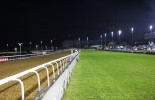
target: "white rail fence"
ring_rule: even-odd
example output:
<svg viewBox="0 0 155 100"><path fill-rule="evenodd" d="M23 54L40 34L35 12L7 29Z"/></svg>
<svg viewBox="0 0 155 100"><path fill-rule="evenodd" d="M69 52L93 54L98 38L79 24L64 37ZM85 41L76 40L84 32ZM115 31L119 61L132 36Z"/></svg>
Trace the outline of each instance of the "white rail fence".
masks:
<svg viewBox="0 0 155 100"><path fill-rule="evenodd" d="M71 74L72 71L77 61L78 58L79 60L79 53L81 53L77 51L67 56L57 59L41 65L36 67L22 72L6 78L0 80L0 85L6 84L7 83L11 81L18 81L21 87L21 100L24 100L25 99L24 86L23 82L19 78L29 73L35 73L37 77L38 89L38 94L33 98L36 100L43 98L43 100L60 100L62 96L62 92L59 88L61 88L62 91L61 86L56 86L57 90L55 90L55 85L63 84L64 86L64 83L62 83L60 82L66 80L66 78L65 76L65 80L64 78L63 80L64 74L65 73L69 72L67 73ZM48 86L45 88L41 90L40 85L41 85L39 73L35 70L37 70L41 68L45 68L47 74L47 78ZM50 65L51 65L52 70L52 74L54 78L52 81L51 83L49 77L49 72L47 67L45 66ZM56 67L57 72L58 70L58 74L56 77L54 66L54 64L58 65ZM49 89L51 91L51 88L54 87L54 92L49 92L48 93ZM52 98L55 98L53 99L49 98L52 96L49 97L49 93L53 93ZM41 97L41 93L42 94L45 93L45 97ZM70 75L69 74L69 78L67 75L68 79L65 82L69 82L69 80ZM58 64L58 63L60 63L60 69ZM55 92L58 90L60 92ZM66 83L65 83L65 87L66 87ZM53 91L53 88L52 90Z"/></svg>
<svg viewBox="0 0 155 100"><path fill-rule="evenodd" d="M30 54L20 55L6 56L0 56L0 63L9 61L13 61L16 60L29 58L34 57L45 55L55 54L60 52L62 51L57 50L59 51L52 52L48 52L44 54L43 55L43 50L42 52L40 51L36 51L34 52L39 52L41 53Z"/></svg>

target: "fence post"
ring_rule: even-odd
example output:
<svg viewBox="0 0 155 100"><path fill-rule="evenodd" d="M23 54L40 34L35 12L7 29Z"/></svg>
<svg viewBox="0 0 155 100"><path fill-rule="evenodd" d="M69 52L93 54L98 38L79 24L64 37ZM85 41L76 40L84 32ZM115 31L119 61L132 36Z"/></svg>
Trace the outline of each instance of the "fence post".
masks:
<svg viewBox="0 0 155 100"><path fill-rule="evenodd" d="M38 90L40 93L41 88L40 90L40 79L39 75L37 71L30 71L33 72L37 75L38 83Z"/></svg>
<svg viewBox="0 0 155 100"><path fill-rule="evenodd" d="M53 64L49 64L52 66L53 75L54 81L55 83L55 72L54 65Z"/></svg>
<svg viewBox="0 0 155 100"><path fill-rule="evenodd" d="M50 86L49 81L49 72L47 67L43 66L44 69L45 67L47 75L48 87Z"/></svg>

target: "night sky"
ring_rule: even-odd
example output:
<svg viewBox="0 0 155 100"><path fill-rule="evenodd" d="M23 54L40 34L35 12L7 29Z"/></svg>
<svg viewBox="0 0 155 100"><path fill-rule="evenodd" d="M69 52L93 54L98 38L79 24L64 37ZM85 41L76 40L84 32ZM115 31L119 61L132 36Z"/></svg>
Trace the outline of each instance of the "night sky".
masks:
<svg viewBox="0 0 155 100"><path fill-rule="evenodd" d="M81 37L81 39L86 39L87 35L91 39L95 39L99 38L100 34L106 33L110 35L110 31L114 31L115 36L119 34L115 32L117 32L120 28L122 31L123 38L128 40L130 36L130 28L134 26L135 30L136 38L142 39L144 34L149 32L149 25L155 25L155 0L54 0L56 1L46 2L0 2L0 36L0 48L4 46L8 43L8 44L17 45L18 42L22 42L25 44L29 44L30 40L34 45L40 43L41 40L45 44L50 45L50 39L55 40L55 45L60 45L65 40L74 40L79 38L77 37Z"/></svg>

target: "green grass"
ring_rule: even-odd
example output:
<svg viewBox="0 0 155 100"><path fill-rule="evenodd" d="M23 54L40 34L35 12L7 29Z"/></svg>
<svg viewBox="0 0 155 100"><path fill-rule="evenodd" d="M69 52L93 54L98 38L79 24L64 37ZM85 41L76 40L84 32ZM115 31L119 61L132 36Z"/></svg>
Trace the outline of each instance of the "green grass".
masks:
<svg viewBox="0 0 155 100"><path fill-rule="evenodd" d="M89 50L82 50L80 55L80 59L78 63L73 72L73 74L70 82L64 95L63 100L155 100L155 55L137 54L128 53L112 52L101 51Z"/></svg>

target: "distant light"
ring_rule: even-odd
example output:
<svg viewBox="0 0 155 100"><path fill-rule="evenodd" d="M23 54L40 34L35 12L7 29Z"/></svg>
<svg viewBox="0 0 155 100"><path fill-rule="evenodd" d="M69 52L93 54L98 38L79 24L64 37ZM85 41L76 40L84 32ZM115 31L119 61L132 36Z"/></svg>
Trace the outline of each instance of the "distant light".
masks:
<svg viewBox="0 0 155 100"><path fill-rule="evenodd" d="M100 35L100 38L102 38L102 35Z"/></svg>
<svg viewBox="0 0 155 100"><path fill-rule="evenodd" d="M79 40L80 42L80 37Z"/></svg>
<svg viewBox="0 0 155 100"><path fill-rule="evenodd" d="M24 43L18 43L19 47L20 46Z"/></svg>
<svg viewBox="0 0 155 100"><path fill-rule="evenodd" d="M132 33L134 30L134 28L131 28Z"/></svg>
<svg viewBox="0 0 155 100"><path fill-rule="evenodd" d="M120 30L118 31L119 35L121 35L122 31Z"/></svg>
<svg viewBox="0 0 155 100"><path fill-rule="evenodd" d="M153 26L151 24L150 27L150 32L152 30Z"/></svg>
<svg viewBox="0 0 155 100"><path fill-rule="evenodd" d="M52 39L51 42L52 44Z"/></svg>
<svg viewBox="0 0 155 100"><path fill-rule="evenodd" d="M105 32L105 36L106 38L106 34Z"/></svg>
<svg viewBox="0 0 155 100"><path fill-rule="evenodd" d="M42 40L41 43L42 45Z"/></svg>
<svg viewBox="0 0 155 100"><path fill-rule="evenodd" d="M113 36L113 32L111 32L111 36Z"/></svg>
<svg viewBox="0 0 155 100"><path fill-rule="evenodd" d="M88 38L87 36L87 40L88 42Z"/></svg>

